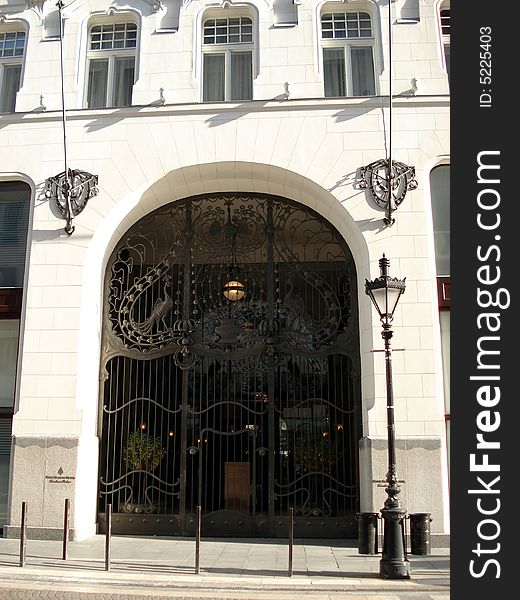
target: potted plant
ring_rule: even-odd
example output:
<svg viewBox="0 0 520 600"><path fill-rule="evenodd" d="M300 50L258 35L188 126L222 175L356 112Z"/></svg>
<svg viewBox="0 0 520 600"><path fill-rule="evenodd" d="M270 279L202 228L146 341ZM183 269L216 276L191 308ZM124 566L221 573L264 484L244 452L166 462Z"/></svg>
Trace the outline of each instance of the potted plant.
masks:
<svg viewBox="0 0 520 600"><path fill-rule="evenodd" d="M123 451L123 459L127 468L133 471L148 473L153 472L159 465L166 453L163 447L161 438L152 436L141 430L139 430L129 435L127 443ZM134 513L153 512L154 508L148 499L143 502L141 498L141 488L142 478L139 476L139 491L136 502L125 502L120 507L121 512L130 512Z"/></svg>
<svg viewBox="0 0 520 600"><path fill-rule="evenodd" d="M327 441L320 437L308 437L304 436L294 442L294 456L295 462L305 473L314 472L322 472L330 474L337 460L337 449L336 445Z"/></svg>
<svg viewBox="0 0 520 600"><path fill-rule="evenodd" d="M319 507L320 492L319 494L320 479L319 474L330 474L339 458L337 445L317 436L304 436L294 441L293 452L296 471L299 471L300 475L311 474L306 480L308 496L303 505L295 507L296 514L311 516L320 516L324 514L324 509Z"/></svg>

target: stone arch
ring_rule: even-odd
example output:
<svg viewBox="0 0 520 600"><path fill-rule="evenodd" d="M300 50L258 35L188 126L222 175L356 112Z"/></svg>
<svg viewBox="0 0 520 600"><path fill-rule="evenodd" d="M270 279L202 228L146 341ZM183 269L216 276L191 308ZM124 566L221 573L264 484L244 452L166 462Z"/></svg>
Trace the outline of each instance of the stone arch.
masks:
<svg viewBox="0 0 520 600"><path fill-rule="evenodd" d="M369 303L362 301L365 278L370 277L370 267L368 246L358 225L334 195L316 183L298 174L272 165L241 162L225 162L187 166L170 172L150 185L143 185L117 203L107 214L93 236L85 260L78 349L77 406L82 412L82 434L88 439L97 439L98 416L99 379L104 276L108 260L113 250L126 231L141 218L155 209L176 200L199 194L229 191L254 192L278 195L312 208L333 225L347 242L352 253L357 273L361 363L372 360L370 337L361 333L371 327L372 319ZM361 377L361 399L374 396L372 377ZM97 462L90 461L88 479L93 483L97 473ZM366 422L367 407L362 399L362 422Z"/></svg>
<svg viewBox="0 0 520 600"><path fill-rule="evenodd" d="M100 462L100 525L107 501L116 507L119 534L136 532L132 513L154 513L153 519L143 519L144 532L161 534L173 520L175 533L188 534L196 505L202 506L210 535L221 535L228 525L235 535L280 535L275 522L286 514L288 501L295 504L299 518L314 516L306 535L354 535L358 498L357 444L361 436L361 410L357 277L351 249L326 217L300 203L270 193L244 192L239 184L234 190L201 193L168 203L147 214L121 236L107 264L103 303L101 374L99 412ZM149 471L130 449L144 437L162 445L165 464L158 458ZM228 467L245 468L240 477L242 493L235 490L237 473L228 481ZM309 457L307 448L315 447L315 459ZM229 295L231 290L240 290L240 296Z"/></svg>

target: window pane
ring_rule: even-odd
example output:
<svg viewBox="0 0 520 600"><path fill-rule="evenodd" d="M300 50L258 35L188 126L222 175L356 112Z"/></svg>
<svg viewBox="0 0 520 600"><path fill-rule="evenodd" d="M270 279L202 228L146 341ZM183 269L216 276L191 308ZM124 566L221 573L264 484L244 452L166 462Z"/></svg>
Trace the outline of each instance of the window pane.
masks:
<svg viewBox="0 0 520 600"><path fill-rule="evenodd" d="M134 80L134 68L135 62L134 57L125 57L123 58L116 58L114 64L114 79L113 102L113 106L130 106L132 102L132 91Z"/></svg>
<svg viewBox="0 0 520 600"><path fill-rule="evenodd" d="M119 23L115 24L106 24L99 26L92 27L90 31L90 50L95 50L104 49L109 50L115 48L131 48L136 47L137 26L132 23Z"/></svg>
<svg viewBox="0 0 520 600"><path fill-rule="evenodd" d="M351 47L352 78L352 96L364 96L375 95L375 87L374 70L372 54L372 47Z"/></svg>
<svg viewBox="0 0 520 600"><path fill-rule="evenodd" d="M91 60L89 66L87 105L88 108L94 108L105 107L107 102L107 90L108 68L108 60Z"/></svg>
<svg viewBox="0 0 520 600"><path fill-rule="evenodd" d="M253 98L252 87L252 52L232 52L231 57L231 100L250 100Z"/></svg>
<svg viewBox="0 0 520 600"><path fill-rule="evenodd" d="M27 184L19 182L0 182L0 229L1 233L0 238L0 288L23 288L26 253L26 245L29 222L29 214L31 191Z"/></svg>
<svg viewBox="0 0 520 600"><path fill-rule="evenodd" d="M445 9L440 11L441 22L442 34L445 35L450 35L450 9Z"/></svg>
<svg viewBox="0 0 520 600"><path fill-rule="evenodd" d="M245 17L233 17L214 20L208 20L204 22L203 29L204 44L252 43L252 19Z"/></svg>
<svg viewBox="0 0 520 600"><path fill-rule="evenodd" d="M371 19L369 13L347 12L342 13L329 13L322 15L321 21L322 29L322 38L328 38L343 39L347 38L372 37L371 24Z"/></svg>
<svg viewBox="0 0 520 600"><path fill-rule="evenodd" d="M445 62L448 79L448 83L450 83L450 45L445 43L444 48Z"/></svg>
<svg viewBox="0 0 520 600"><path fill-rule="evenodd" d="M10 319L4 320L0 319L0 408L13 407L15 386L16 367L18 344L19 320L15 319Z"/></svg>
<svg viewBox="0 0 520 600"><path fill-rule="evenodd" d="M442 165L433 169L430 175L431 193L432 211L434 231L434 241L436 261L437 276L450 276L450 169L449 165Z"/></svg>
<svg viewBox="0 0 520 600"><path fill-rule="evenodd" d="M325 48L323 52L324 72L325 97L346 96L345 73L345 53L343 48Z"/></svg>
<svg viewBox="0 0 520 600"><path fill-rule="evenodd" d="M203 66L203 101L223 101L225 98L225 54L205 54Z"/></svg>
<svg viewBox="0 0 520 600"><path fill-rule="evenodd" d="M442 357L444 382L445 406L445 412L449 414L450 412L450 310L441 310L439 314L440 320Z"/></svg>
<svg viewBox="0 0 520 600"><path fill-rule="evenodd" d="M21 71L21 65L4 65L3 69L2 86L0 93L0 112L15 112L16 94L20 87Z"/></svg>

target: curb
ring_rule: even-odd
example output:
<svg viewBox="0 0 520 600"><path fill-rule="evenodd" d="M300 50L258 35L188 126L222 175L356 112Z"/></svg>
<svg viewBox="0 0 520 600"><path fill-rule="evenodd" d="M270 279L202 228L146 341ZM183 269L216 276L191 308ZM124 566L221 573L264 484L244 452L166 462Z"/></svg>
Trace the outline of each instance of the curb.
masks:
<svg viewBox="0 0 520 600"><path fill-rule="evenodd" d="M421 584L420 580L401 580L390 583L386 580L380 581L358 581L364 578L352 578L356 581L349 582L347 578L340 584L323 581L295 578L290 582L277 580L270 583L260 580L256 583L250 580L242 581L236 578L206 579L203 574L199 580L186 575L177 578L167 577L150 579L144 574L131 577L126 574L122 576L109 575L101 578L98 574L58 574L53 575L41 574L36 571L20 573L16 571L20 567L7 567L0 570L0 583L20 582L46 584L89 585L99 588L107 587L118 588L141 588L151 592L155 590L169 591L234 592L307 592L311 590L318 592L340 592L389 593L393 594L401 592L449 592L449 576L446 583L434 585L426 582L431 578L424 578L425 583Z"/></svg>

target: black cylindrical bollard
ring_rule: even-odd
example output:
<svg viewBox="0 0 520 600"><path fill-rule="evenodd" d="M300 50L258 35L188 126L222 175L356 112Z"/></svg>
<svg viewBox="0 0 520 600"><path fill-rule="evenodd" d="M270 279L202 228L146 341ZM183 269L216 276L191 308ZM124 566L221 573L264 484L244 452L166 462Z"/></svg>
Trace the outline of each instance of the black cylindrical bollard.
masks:
<svg viewBox="0 0 520 600"><path fill-rule="evenodd" d="M426 555L430 554L430 527L431 517L430 513L413 513L409 515L410 521L410 553L414 555Z"/></svg>
<svg viewBox="0 0 520 600"><path fill-rule="evenodd" d="M111 535L112 513L112 505L107 503L105 514L105 571L110 571L111 553Z"/></svg>
<svg viewBox="0 0 520 600"><path fill-rule="evenodd" d="M357 514L358 522L358 553L363 554L378 554L378 513L365 512Z"/></svg>
<svg viewBox="0 0 520 600"><path fill-rule="evenodd" d="M21 516L20 539L20 559L19 566L22 567L25 565L26 557L26 549L27 527L27 502L23 501L21 508Z"/></svg>
<svg viewBox="0 0 520 600"><path fill-rule="evenodd" d="M291 577L293 573L293 554L294 532L294 508L290 506L288 513L288 541L289 545L288 566L288 576Z"/></svg>
<svg viewBox="0 0 520 600"><path fill-rule="evenodd" d="M195 574L199 575L200 571L200 550L201 528L201 506L197 505L196 508L195 523L196 535L195 558Z"/></svg>
<svg viewBox="0 0 520 600"><path fill-rule="evenodd" d="M68 556L68 551L69 529L69 519L70 503L69 499L65 499L64 514L63 539L63 546L62 559L66 560Z"/></svg>

